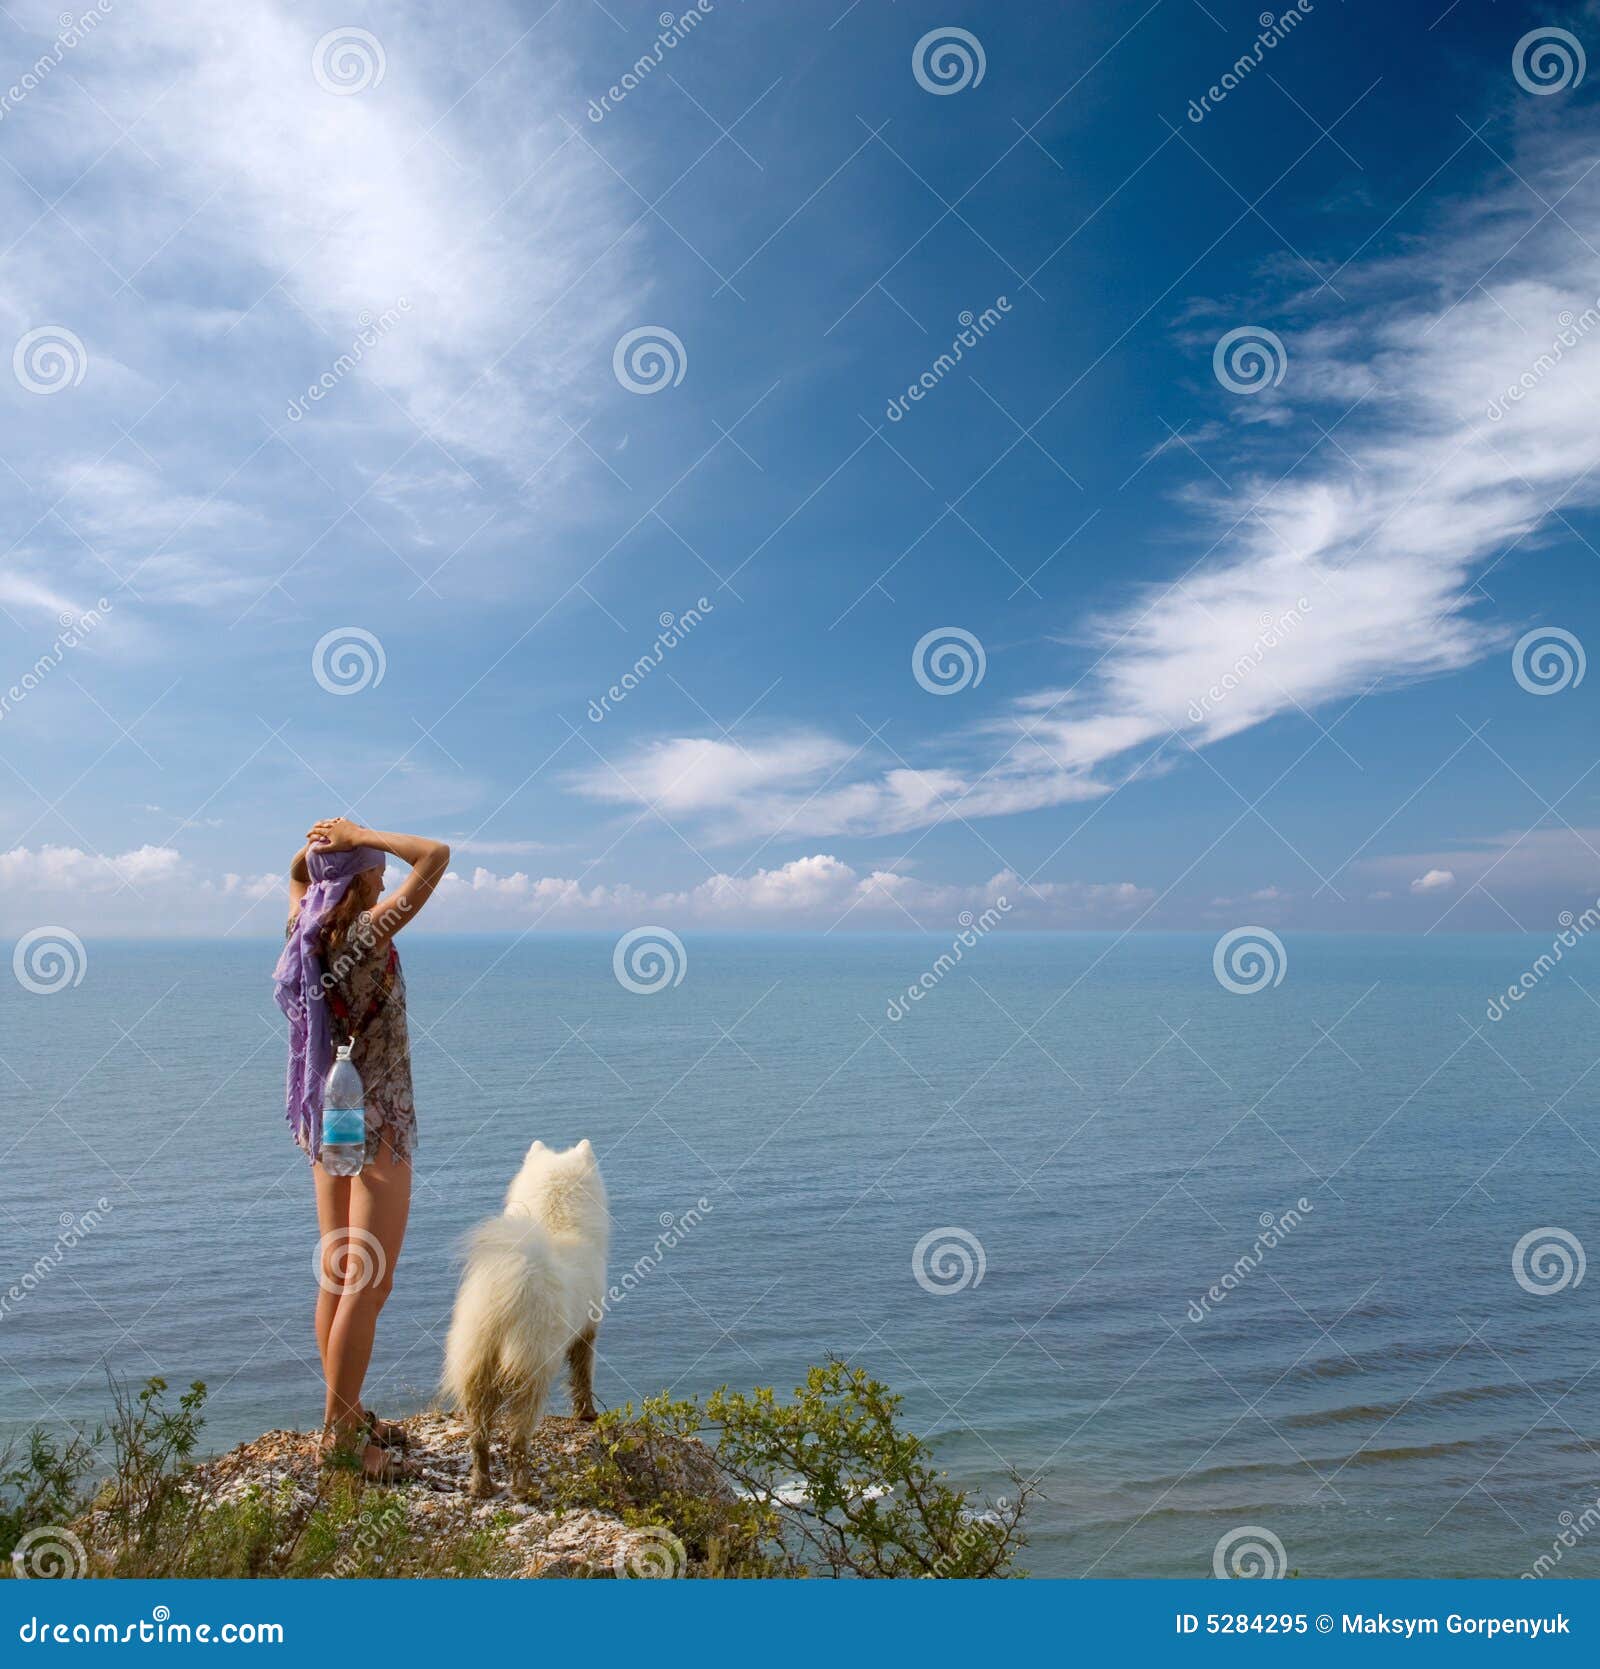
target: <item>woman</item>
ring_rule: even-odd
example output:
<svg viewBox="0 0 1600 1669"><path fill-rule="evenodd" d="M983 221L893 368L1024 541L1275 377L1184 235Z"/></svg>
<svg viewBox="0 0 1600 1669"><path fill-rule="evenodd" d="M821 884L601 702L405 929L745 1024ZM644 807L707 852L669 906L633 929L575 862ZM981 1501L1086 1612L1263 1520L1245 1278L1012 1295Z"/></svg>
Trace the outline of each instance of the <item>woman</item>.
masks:
<svg viewBox="0 0 1600 1669"><path fill-rule="evenodd" d="M366 1411L361 1398L379 1313L391 1290L408 1217L416 1136L403 979L393 938L426 903L448 868L450 849L439 841L366 829L342 817L317 821L291 867L286 945L276 971L276 999L291 1023L286 1112L293 1136L312 1164L321 1239L315 1330L326 1383L324 1454L331 1463L359 1456L362 1471L373 1481L392 1482L406 1475L403 1432ZM363 1085L367 1135L365 1166L355 1177L330 1177L320 1162L323 1089L336 1044L348 1042ZM379 901L386 854L412 866L398 890Z"/></svg>

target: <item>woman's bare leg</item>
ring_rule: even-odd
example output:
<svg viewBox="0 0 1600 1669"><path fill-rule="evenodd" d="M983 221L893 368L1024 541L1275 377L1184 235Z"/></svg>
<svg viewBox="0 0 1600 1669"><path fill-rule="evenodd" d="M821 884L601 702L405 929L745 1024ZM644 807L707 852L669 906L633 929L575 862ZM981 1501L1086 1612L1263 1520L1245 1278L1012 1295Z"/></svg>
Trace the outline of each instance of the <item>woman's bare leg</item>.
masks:
<svg viewBox="0 0 1600 1669"><path fill-rule="evenodd" d="M412 1178L411 1165L385 1152L349 1182L347 1242L341 1267L344 1279L327 1335L324 1356L328 1388L325 1420L329 1431L353 1435L363 1423L362 1386L370 1360L378 1316L392 1288L408 1218Z"/></svg>
<svg viewBox="0 0 1600 1669"><path fill-rule="evenodd" d="M328 1377L328 1343L343 1286L341 1273L347 1262L346 1245L350 1208L350 1178L330 1177L319 1164L313 1167L320 1240L319 1281L314 1323L316 1338L325 1381Z"/></svg>

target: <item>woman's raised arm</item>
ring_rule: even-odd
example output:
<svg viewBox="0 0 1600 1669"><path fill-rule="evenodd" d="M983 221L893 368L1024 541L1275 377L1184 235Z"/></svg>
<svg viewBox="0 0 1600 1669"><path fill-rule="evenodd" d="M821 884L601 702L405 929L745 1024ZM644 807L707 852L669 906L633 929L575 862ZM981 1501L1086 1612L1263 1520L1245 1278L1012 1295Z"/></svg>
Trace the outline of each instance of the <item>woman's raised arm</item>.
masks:
<svg viewBox="0 0 1600 1669"><path fill-rule="evenodd" d="M398 888L375 906L370 914L380 938L391 937L413 919L430 897L448 869L451 854L448 844L420 836L367 829L341 817L319 821L309 833L309 843L343 851L364 845L389 853L412 867Z"/></svg>

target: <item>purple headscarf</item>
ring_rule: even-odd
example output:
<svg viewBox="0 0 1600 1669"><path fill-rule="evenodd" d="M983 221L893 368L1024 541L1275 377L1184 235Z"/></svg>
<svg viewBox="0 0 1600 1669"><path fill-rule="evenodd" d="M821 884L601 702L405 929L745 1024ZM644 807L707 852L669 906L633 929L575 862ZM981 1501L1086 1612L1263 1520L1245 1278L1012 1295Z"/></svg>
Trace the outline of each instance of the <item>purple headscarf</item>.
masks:
<svg viewBox="0 0 1600 1669"><path fill-rule="evenodd" d="M327 1001L322 983L324 967L318 948L324 922L360 873L385 867L387 855L379 849L364 846L334 853L313 846L306 855L311 880L275 970L275 1001L289 1020L289 1057L286 1090L286 1116L294 1134L315 1160L320 1150L324 1085L333 1060Z"/></svg>

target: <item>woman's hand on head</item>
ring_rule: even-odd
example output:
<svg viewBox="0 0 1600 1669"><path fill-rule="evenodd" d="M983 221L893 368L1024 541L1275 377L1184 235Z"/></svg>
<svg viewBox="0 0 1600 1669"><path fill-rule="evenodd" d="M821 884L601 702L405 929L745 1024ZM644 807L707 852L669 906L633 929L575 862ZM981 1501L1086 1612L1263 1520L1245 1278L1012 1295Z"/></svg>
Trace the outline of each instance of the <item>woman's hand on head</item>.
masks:
<svg viewBox="0 0 1600 1669"><path fill-rule="evenodd" d="M314 849L334 852L349 851L362 843L362 828L343 816L318 820L308 832L308 845Z"/></svg>

